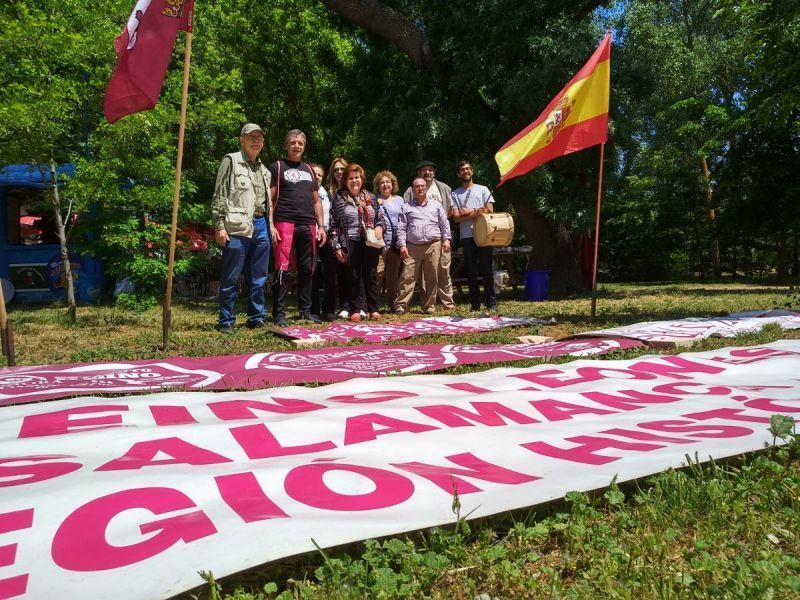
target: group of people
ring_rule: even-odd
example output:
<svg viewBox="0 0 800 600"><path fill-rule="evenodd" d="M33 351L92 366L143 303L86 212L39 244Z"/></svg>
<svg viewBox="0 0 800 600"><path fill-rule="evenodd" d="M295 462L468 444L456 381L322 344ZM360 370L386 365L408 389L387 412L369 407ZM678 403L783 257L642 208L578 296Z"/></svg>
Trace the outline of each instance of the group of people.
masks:
<svg viewBox="0 0 800 600"><path fill-rule="evenodd" d="M416 165L417 176L401 197L397 177L388 170L379 171L372 180L373 192L368 191L365 169L338 157L331 164L326 182L324 167L302 161L306 146L306 135L296 128L288 132L284 141L285 157L267 166L259 158L264 146L264 130L249 122L240 131L240 151L225 155L218 171L212 203L212 216L216 242L224 248L219 297L219 331L233 332L238 279L244 271L249 277L249 297L246 327L263 327L266 317L264 289L267 281L269 258L273 255L272 314L276 326L285 328L289 270L297 270L296 291L299 317L316 323L343 318L356 322L366 318L380 320L380 290L385 286L389 308L398 315L407 313L418 281L422 312L433 315L437 298L445 309L455 309L450 271L452 242L450 219L457 223L467 271L471 310L481 310L480 277L484 280L483 303L488 310L496 308L491 248L477 246L472 235L477 214L493 212L493 200L489 189L473 182L473 165L468 161L459 161L456 174L461 185L454 190L436 178L436 163L424 160Z"/></svg>

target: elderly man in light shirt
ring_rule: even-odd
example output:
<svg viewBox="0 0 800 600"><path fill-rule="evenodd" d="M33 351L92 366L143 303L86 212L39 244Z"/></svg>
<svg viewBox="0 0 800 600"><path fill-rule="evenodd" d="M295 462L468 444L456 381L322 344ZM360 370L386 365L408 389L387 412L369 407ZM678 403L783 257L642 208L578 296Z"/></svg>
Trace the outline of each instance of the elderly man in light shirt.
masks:
<svg viewBox="0 0 800 600"><path fill-rule="evenodd" d="M451 231L445 210L441 203L427 200L427 182L422 178L415 178L412 184L413 199L404 205L398 220L398 245L403 262L403 272L399 293L394 305L395 313L401 315L406 313L418 279L423 281L424 285L420 287L420 304L425 314L433 314L438 285L438 269L442 252L450 253L451 239Z"/></svg>

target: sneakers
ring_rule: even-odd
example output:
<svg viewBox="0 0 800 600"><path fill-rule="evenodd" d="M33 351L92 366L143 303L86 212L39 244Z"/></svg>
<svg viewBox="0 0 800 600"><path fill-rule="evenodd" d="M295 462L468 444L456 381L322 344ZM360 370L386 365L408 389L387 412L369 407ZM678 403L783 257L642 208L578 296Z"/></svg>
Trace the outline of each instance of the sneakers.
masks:
<svg viewBox="0 0 800 600"><path fill-rule="evenodd" d="M349 315L349 321L354 322L360 322L362 317L361 317L360 313L355 313L355 312Z"/></svg>
<svg viewBox="0 0 800 600"><path fill-rule="evenodd" d="M435 310L433 306L429 306L431 307L425 308L423 312L428 315L433 315L435 312Z"/></svg>
<svg viewBox="0 0 800 600"><path fill-rule="evenodd" d="M359 313L362 319L365 319L367 316L366 312L363 310L362 309Z"/></svg>
<svg viewBox="0 0 800 600"><path fill-rule="evenodd" d="M300 319L312 322L316 324L322 323L320 317L314 314L308 313L302 313L299 315Z"/></svg>
<svg viewBox="0 0 800 600"><path fill-rule="evenodd" d="M373 320L382 320L382 316L380 313L380 312L375 311L370 314L370 319Z"/></svg>
<svg viewBox="0 0 800 600"><path fill-rule="evenodd" d="M275 324L277 327L284 328L289 326L289 324L284 315L277 315L275 318Z"/></svg>
<svg viewBox="0 0 800 600"><path fill-rule="evenodd" d="M349 312L346 310L342 310L337 314L338 318L343 319L347 319L349 316Z"/></svg>
<svg viewBox="0 0 800 600"><path fill-rule="evenodd" d="M219 325L218 328L218 332L221 334L230 334L234 333L234 326L232 325L227 324L225 325Z"/></svg>
<svg viewBox="0 0 800 600"><path fill-rule="evenodd" d="M249 329L254 329L263 328L265 322L261 321L247 321L245 326Z"/></svg>
<svg viewBox="0 0 800 600"><path fill-rule="evenodd" d="M402 307L399 306L395 308L394 313L397 315L404 315L406 312L406 310Z"/></svg>

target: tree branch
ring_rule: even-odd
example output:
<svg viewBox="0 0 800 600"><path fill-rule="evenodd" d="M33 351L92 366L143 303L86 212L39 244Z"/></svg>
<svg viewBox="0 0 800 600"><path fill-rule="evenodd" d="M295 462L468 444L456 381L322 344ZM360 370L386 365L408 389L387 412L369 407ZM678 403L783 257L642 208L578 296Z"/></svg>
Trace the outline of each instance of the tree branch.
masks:
<svg viewBox="0 0 800 600"><path fill-rule="evenodd" d="M429 68L432 64L433 60L431 48L427 35L399 12L376 0L320 0L324 5L347 20L375 34L394 45L409 57L417 68L422 69Z"/></svg>

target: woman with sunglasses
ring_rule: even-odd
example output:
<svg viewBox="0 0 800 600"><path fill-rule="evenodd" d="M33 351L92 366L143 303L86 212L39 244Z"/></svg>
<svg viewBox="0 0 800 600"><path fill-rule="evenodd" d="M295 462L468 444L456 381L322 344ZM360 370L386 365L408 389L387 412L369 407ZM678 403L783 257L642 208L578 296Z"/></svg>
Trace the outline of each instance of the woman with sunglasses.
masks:
<svg viewBox="0 0 800 600"><path fill-rule="evenodd" d="M343 186L342 175L345 169L349 164L347 160L341 157L337 157L332 160L328 173L328 182L327 180L328 193L332 203ZM338 298L341 311L337 314L341 318L348 318L351 308L347 302L348 295L343 285L338 284ZM346 265L337 261L335 266L337 281L342 282L346 281L348 276Z"/></svg>

